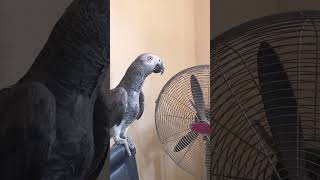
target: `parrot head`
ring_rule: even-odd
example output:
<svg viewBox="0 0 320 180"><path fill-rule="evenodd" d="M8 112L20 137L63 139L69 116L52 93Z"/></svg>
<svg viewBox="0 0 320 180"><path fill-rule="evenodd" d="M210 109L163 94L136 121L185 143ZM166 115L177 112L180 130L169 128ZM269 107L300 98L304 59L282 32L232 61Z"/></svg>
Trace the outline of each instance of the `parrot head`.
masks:
<svg viewBox="0 0 320 180"><path fill-rule="evenodd" d="M165 69L163 62L160 57L154 54L149 53L145 53L138 56L137 61L142 64L147 72L147 74L156 73L161 73L161 75L162 75Z"/></svg>

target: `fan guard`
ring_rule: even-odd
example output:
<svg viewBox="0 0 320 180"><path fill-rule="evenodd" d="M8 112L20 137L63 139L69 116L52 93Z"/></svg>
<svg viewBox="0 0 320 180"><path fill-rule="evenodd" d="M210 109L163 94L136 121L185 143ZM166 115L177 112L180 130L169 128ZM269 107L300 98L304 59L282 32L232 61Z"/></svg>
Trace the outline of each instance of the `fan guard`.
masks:
<svg viewBox="0 0 320 180"><path fill-rule="evenodd" d="M197 177L206 178L203 176L207 176L208 170L206 164L208 164L207 158L209 155L206 149L209 144L209 135L207 136L199 134L194 137L194 133L191 129L191 127L198 115L193 101L204 101L206 118L208 121L207 126L209 123L209 97L210 99L209 90L210 87L209 82L209 65L202 65L189 68L180 72L170 79L163 88L156 102L155 121L157 131L160 141L169 157L180 167L189 173ZM192 135L188 138L193 140L190 144L183 148L177 146L182 137L186 137L188 133ZM198 88L194 88L195 92L192 93L191 82L192 76L197 80L201 88L200 93Z"/></svg>
<svg viewBox="0 0 320 180"><path fill-rule="evenodd" d="M211 123L212 128L211 141L211 179L240 179L269 180L320 180L320 109L319 104L320 88L319 84L320 76L319 48L320 42L320 11L305 11L284 13L265 17L245 23L226 32L211 41L211 73L210 77L211 83Z"/></svg>

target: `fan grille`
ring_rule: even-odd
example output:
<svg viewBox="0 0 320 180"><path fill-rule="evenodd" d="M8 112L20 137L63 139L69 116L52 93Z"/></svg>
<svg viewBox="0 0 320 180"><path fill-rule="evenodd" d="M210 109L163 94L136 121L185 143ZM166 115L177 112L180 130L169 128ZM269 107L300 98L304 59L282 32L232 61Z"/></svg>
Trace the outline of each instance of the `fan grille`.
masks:
<svg viewBox="0 0 320 180"><path fill-rule="evenodd" d="M297 154L297 163L295 168L300 169L290 178L301 180L305 179L320 180L320 131L319 84L320 74L319 59L320 11L304 11L279 14L262 18L245 23L226 32L215 39L211 43L211 72L210 76L211 84L210 111L212 131L211 140L211 179L285 179L281 175L283 168L277 167L278 158L267 142L263 139L254 125L258 123L265 129L268 135L272 137L261 93L258 73L257 54L261 42L269 42L278 55L290 82L297 103L296 107L298 111L298 123L302 125L298 129L303 135L302 143L297 136L296 141L297 147L291 150ZM277 78L270 83L277 83Z"/></svg>
<svg viewBox="0 0 320 180"><path fill-rule="evenodd" d="M200 66L196 66L182 71L170 79L163 88L157 100L155 117L156 121L155 122L157 131L161 144L163 145L166 152L175 163L188 172L193 175L200 177L205 173L205 158L206 141L202 139L205 137L201 135L196 137L194 141L190 145L178 152L175 152L174 149L180 139L191 131L190 125L194 122L197 113L191 103L193 100L191 89L190 79L191 75L195 75L200 84L205 103L205 107L209 112L209 97L210 99L209 90L210 87L209 82L209 65L204 65Z"/></svg>

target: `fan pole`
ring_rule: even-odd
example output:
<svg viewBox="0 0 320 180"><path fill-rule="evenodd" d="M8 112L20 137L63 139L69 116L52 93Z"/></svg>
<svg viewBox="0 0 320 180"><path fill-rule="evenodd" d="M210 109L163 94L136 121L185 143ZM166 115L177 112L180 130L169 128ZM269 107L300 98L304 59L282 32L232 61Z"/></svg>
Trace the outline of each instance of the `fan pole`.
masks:
<svg viewBox="0 0 320 180"><path fill-rule="evenodd" d="M203 155L204 159L204 171L203 171L204 173L202 177L204 177L201 179L206 180L210 180L210 162L211 164L210 159L210 151L211 153L210 148L211 150L210 146L211 147L210 141L207 140L205 146L204 151L205 149L204 157Z"/></svg>

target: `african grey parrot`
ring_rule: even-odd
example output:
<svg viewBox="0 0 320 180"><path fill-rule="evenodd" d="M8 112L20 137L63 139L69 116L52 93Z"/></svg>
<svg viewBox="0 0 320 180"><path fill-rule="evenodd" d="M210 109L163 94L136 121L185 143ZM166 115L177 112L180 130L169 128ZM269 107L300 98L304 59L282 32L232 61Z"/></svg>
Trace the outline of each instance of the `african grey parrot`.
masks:
<svg viewBox="0 0 320 180"><path fill-rule="evenodd" d="M41 180L49 179L56 180L64 179L73 180L96 179L104 163L108 150L110 138L108 132L109 121L106 109L105 88L109 88L108 70L109 66L109 0L74 0L55 26L46 44L25 76L13 85L0 91L0 180Z"/></svg>
<svg viewBox="0 0 320 180"><path fill-rule="evenodd" d="M158 56L153 54L146 53L137 57L137 58L129 67L126 72L124 76L116 88L112 89L107 96L107 105L112 128L111 131L111 137L113 137L116 144L123 144L126 148L128 155L131 156L131 151L135 146L131 138L125 135L129 126L134 120L138 119L142 116L144 109L144 95L142 89L143 84L147 76L153 73L164 73L164 66L162 60Z"/></svg>

